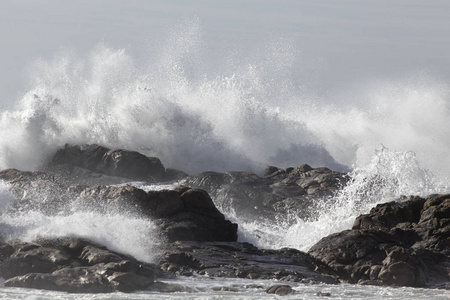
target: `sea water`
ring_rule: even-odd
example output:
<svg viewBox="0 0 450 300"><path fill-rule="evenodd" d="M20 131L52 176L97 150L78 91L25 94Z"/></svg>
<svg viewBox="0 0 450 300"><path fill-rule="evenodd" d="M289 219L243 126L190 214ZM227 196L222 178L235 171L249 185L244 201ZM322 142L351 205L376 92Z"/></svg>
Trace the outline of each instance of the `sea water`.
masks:
<svg viewBox="0 0 450 300"><path fill-rule="evenodd" d="M272 220L250 223L229 207L218 207L227 217L239 224L239 240L250 242L262 248L291 247L306 251L321 238L331 233L350 228L356 216L369 211L375 204L392 200L404 195L423 195L448 192L450 129L450 85L428 74L419 73L393 80L370 82L351 91L335 95L317 94L302 82L301 59L286 40L269 41L267 46L252 53L224 53L220 59L210 61L203 59L207 48L202 38L200 23L194 19L168 33L166 38L153 46L150 58L138 61L125 49L112 47L102 42L85 58L69 52L58 54L51 60L38 59L33 66L30 86L15 103L0 113L0 168L38 169L63 144L97 143L110 147L120 147L159 157L166 167L178 168L191 174L209 170L220 171L253 171L260 174L267 165L286 167L308 163L314 167L325 166L335 170L350 171L351 182L333 198L320 201L316 213L309 219L300 219L294 214L280 217L275 225ZM11 215L6 212L11 199L7 184L0 185L2 235L7 239L33 240L38 237L78 236L88 238L119 251L149 262L157 260L162 239L151 220L116 211L103 215L81 211L75 206L70 214L45 215L32 211ZM65 293L11 288L0 288L0 297L7 299L272 299L279 297L266 294L263 289L276 282L202 278L179 278L174 282L193 287L195 292L168 294L141 292L128 294L116 293L105 295L70 295ZM334 299L448 299L448 291L405 288L374 287L347 285L308 285L294 283L295 294L285 299L312 299L319 292L329 292ZM217 292L212 289L218 286L233 287L235 292ZM168 187L146 186L142 183L130 183L148 190ZM110 226L113 221L117 226L113 232Z"/></svg>

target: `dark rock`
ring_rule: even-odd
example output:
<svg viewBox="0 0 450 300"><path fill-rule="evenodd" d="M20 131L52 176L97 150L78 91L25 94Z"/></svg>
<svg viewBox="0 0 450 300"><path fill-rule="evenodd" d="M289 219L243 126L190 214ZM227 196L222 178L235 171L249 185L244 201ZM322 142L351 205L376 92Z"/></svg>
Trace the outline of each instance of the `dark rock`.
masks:
<svg viewBox="0 0 450 300"><path fill-rule="evenodd" d="M14 243L10 245L15 251L0 264L0 276L6 279L4 285L10 287L21 287L65 291L75 293L100 293L116 291L127 292L144 289L152 284L158 271L156 266L138 261L131 257L110 251L106 248L84 240L69 238L52 240L41 240L37 243Z"/></svg>
<svg viewBox="0 0 450 300"><path fill-rule="evenodd" d="M418 223L421 215L421 210L425 201L426 200L419 197L413 197L412 199L400 202L391 202L377 205L369 214L359 216L355 221L352 229L366 229L389 230L397 225L397 224L406 222L411 223Z"/></svg>
<svg viewBox="0 0 450 300"><path fill-rule="evenodd" d="M400 202L391 202L378 205L371 210L369 214L359 216L356 220L352 230L348 230L325 237L310 249L309 254L323 263L342 280L353 283L381 285L410 286L438 286L450 280L450 224L450 195L436 195L426 199L418 197L402 198Z"/></svg>
<svg viewBox="0 0 450 300"><path fill-rule="evenodd" d="M248 243L216 242L175 242L169 247L159 264L162 270L173 275L205 275L212 277L246 278L251 279L276 279L285 281L304 282L317 282L336 283L335 278L321 274L315 271L318 266L308 255L300 251L292 249L270 250L261 250Z"/></svg>
<svg viewBox="0 0 450 300"><path fill-rule="evenodd" d="M102 213L107 213L121 211L140 215L150 218L160 227L162 235L167 237L169 241L184 240L211 241L237 241L237 225L225 219L224 215L217 209L210 196L204 190L182 187L172 190L151 191L147 192L130 185L97 186L89 187L78 185L68 185L56 177L43 172L23 172L12 169L0 171L0 178L9 182L16 199L12 206L11 210L38 210L49 215L60 213L70 213L72 208L83 211L96 211Z"/></svg>
<svg viewBox="0 0 450 300"><path fill-rule="evenodd" d="M348 178L345 174L332 171L326 168L313 168L306 164L296 168L279 169L273 166L268 167L264 173L266 177L262 178L253 173L247 172L230 172L226 173L208 172L188 177L180 182L184 185L204 189L210 194L217 206L223 210L239 211L240 216L255 221L262 217L273 219L278 215L283 215L289 212L296 212L298 217L307 219L315 209L315 200L331 196L347 182Z"/></svg>
<svg viewBox="0 0 450 300"><path fill-rule="evenodd" d="M172 283L159 282L155 282L145 290L164 293L187 292L195 292L195 289L178 284Z"/></svg>
<svg viewBox="0 0 450 300"><path fill-rule="evenodd" d="M106 278L98 274L94 268L90 267L78 267L74 268L64 268L52 273L29 273L25 275L19 276L9 279L4 282L4 286L9 287L16 287L64 291L72 293L102 293L113 292L113 290Z"/></svg>
<svg viewBox="0 0 450 300"><path fill-rule="evenodd" d="M331 295L331 293L327 292L320 292L316 293L316 296L326 297L330 297Z"/></svg>
<svg viewBox="0 0 450 300"><path fill-rule="evenodd" d="M291 286L287 285L275 285L270 287L265 291L269 294L275 294L281 296L292 294L294 291Z"/></svg>
<svg viewBox="0 0 450 300"><path fill-rule="evenodd" d="M212 200L205 191L198 189L180 188L173 190L150 191L147 193L137 188L129 186L100 186L87 189L81 193L81 206L91 209L99 209L102 211L109 207L119 207L123 210L127 207L132 211L151 217L155 224L159 226L162 234L171 242L179 240L210 241L237 241L237 225L225 219L224 215L216 208ZM91 203L95 203L94 207Z"/></svg>
<svg viewBox="0 0 450 300"><path fill-rule="evenodd" d="M119 149L111 149L95 144L91 145L71 146L66 144L64 148L57 151L47 168L50 171L61 170L67 175L67 166L74 166L110 176L127 178L132 180L153 181L162 181L166 180L165 168L157 157L148 157L135 151Z"/></svg>

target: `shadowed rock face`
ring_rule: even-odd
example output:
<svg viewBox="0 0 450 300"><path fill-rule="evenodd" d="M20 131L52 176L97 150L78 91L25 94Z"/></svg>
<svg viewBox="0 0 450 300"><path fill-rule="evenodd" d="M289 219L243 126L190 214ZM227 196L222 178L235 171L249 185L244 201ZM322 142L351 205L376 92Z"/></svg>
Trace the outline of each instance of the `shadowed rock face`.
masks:
<svg viewBox="0 0 450 300"><path fill-rule="evenodd" d="M309 254L324 263L342 279L353 283L406 286L438 286L450 281L450 195L439 195L424 199L417 197L413 197L406 201L385 203L378 205L368 214L359 216L356 220L353 229L334 234L324 238L310 249Z"/></svg>

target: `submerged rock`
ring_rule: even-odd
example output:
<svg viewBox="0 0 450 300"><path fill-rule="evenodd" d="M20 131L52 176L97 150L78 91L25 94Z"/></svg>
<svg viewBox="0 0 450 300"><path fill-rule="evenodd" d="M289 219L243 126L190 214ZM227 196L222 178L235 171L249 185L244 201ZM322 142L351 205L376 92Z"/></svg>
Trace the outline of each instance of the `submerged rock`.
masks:
<svg viewBox="0 0 450 300"><path fill-rule="evenodd" d="M450 281L450 195L436 195L426 199L418 197L413 197L406 201L381 204L372 209L370 213L357 218L352 230L348 230L325 237L310 249L309 254L324 263L342 280L353 283L384 285L409 286L438 286Z"/></svg>
<svg viewBox="0 0 450 300"><path fill-rule="evenodd" d="M265 291L269 294L275 294L281 296L292 294L294 291L291 286L287 285L275 285L270 287Z"/></svg>

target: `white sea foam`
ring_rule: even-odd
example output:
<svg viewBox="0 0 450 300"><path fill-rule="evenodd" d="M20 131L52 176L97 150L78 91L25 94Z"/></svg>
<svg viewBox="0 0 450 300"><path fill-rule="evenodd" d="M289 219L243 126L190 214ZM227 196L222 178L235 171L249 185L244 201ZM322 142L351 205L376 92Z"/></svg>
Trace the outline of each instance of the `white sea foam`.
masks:
<svg viewBox="0 0 450 300"><path fill-rule="evenodd" d="M104 213L89 211L74 204L70 212L44 212L31 210L25 211L8 210L14 198L9 191L9 185L0 180L0 237L5 240L17 240L32 242L39 238L77 237L84 238L97 243L117 252L131 255L140 260L154 262L163 251L162 244L164 240L160 235L158 228L149 218L126 212L116 208Z"/></svg>
<svg viewBox="0 0 450 300"><path fill-rule="evenodd" d="M138 259L143 261L152 262L160 255L162 250L161 243L161 238L155 225L148 219L130 216L122 214L103 214L91 212L76 212L66 215L49 216L39 212L30 211L30 212L2 216L0 221L3 229L7 227L7 232L3 236L7 239L18 239L24 241L32 242L39 238L78 237L87 239L107 247L108 249L133 256Z"/></svg>

